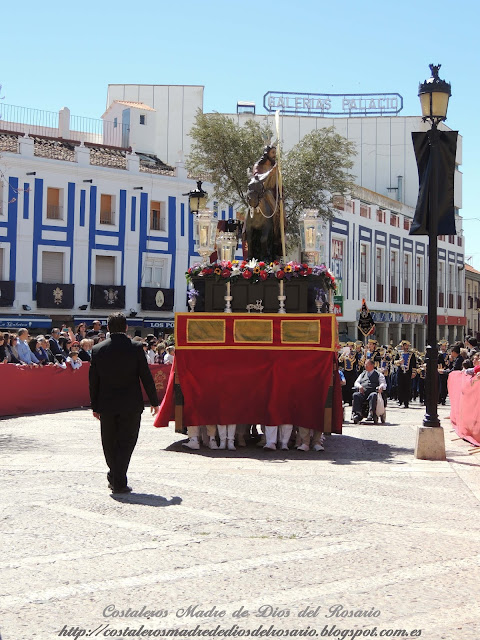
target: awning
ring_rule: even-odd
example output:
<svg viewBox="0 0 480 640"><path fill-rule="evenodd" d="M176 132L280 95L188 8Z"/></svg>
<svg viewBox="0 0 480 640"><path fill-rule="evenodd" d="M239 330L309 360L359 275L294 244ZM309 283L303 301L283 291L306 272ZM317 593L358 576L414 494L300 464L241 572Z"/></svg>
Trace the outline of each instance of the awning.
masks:
<svg viewBox="0 0 480 640"><path fill-rule="evenodd" d="M143 327L162 329L174 329L174 317L170 318L143 318Z"/></svg>
<svg viewBox="0 0 480 640"><path fill-rule="evenodd" d="M77 325L83 322L87 325L91 325L94 320L99 320L103 326L107 326L107 317L97 316L88 316L90 317L82 316L74 316L73 321L75 325ZM144 322L143 318L132 317L126 316L128 327L140 327L144 326Z"/></svg>
<svg viewBox="0 0 480 640"><path fill-rule="evenodd" d="M52 320L50 317L42 316L10 316L4 315L0 317L0 327L3 328L13 329L28 328L52 328Z"/></svg>

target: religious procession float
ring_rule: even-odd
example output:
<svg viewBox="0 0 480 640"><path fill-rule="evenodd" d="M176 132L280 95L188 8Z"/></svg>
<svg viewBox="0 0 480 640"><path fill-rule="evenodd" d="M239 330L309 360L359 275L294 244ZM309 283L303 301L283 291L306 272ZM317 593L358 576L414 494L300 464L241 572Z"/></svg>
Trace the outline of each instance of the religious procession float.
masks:
<svg viewBox="0 0 480 640"><path fill-rule="evenodd" d="M315 210L305 211L300 222L300 233L305 262L286 261L281 172L278 151L275 146L266 146L262 158L255 164L247 195L249 207L241 232L244 259L234 259L240 234L239 225L229 221L217 222L213 212L206 209L206 195L199 182L190 195L190 209L195 216L194 229L197 248L203 261L187 270L189 312L175 314L175 361L162 407L154 425L165 426L175 417L176 431L181 432L189 425L292 425L325 433L341 433L342 407L340 380L337 365L338 329L333 307L335 280L325 265L315 265L325 223Z"/></svg>

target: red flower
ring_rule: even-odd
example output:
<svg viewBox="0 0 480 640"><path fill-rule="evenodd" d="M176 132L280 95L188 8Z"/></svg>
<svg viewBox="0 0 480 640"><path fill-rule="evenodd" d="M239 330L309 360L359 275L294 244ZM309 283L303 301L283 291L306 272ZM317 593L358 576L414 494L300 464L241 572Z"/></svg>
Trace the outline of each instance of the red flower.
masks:
<svg viewBox="0 0 480 640"><path fill-rule="evenodd" d="M308 269L309 268L307 263L303 263L302 266L304 269Z"/></svg>
<svg viewBox="0 0 480 640"><path fill-rule="evenodd" d="M221 276L224 278L229 278L231 274L230 270L227 268L226 268L222 270Z"/></svg>
<svg viewBox="0 0 480 640"><path fill-rule="evenodd" d="M242 274L244 279L250 279L252 276L253 275L251 271L247 269Z"/></svg>
<svg viewBox="0 0 480 640"><path fill-rule="evenodd" d="M205 275L211 275L213 273L213 269L210 267L206 268L203 271Z"/></svg>
<svg viewBox="0 0 480 640"><path fill-rule="evenodd" d="M265 262L261 261L258 264L258 266L262 268L265 267Z"/></svg>
<svg viewBox="0 0 480 640"><path fill-rule="evenodd" d="M260 271L259 277L261 278L259 279L266 280L268 277L268 273L265 271Z"/></svg>
<svg viewBox="0 0 480 640"><path fill-rule="evenodd" d="M306 274L307 275L311 275L312 271L312 268L311 267L307 267Z"/></svg>
<svg viewBox="0 0 480 640"><path fill-rule="evenodd" d="M280 270L276 272L276 278L279 279L283 279L285 275L285 272L282 270Z"/></svg>

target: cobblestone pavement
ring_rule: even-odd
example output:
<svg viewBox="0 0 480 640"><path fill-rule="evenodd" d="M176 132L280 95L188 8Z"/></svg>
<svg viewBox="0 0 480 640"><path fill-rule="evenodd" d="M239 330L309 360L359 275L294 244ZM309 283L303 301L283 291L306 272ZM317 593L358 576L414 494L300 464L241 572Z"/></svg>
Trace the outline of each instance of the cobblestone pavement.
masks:
<svg viewBox="0 0 480 640"><path fill-rule="evenodd" d="M480 639L479 607L480 456L468 455L469 444L456 440L448 419L448 406L439 408L447 446L448 462L417 461L413 457L416 427L421 424L423 409L416 403L407 410L388 407L387 425L345 424L343 436L328 437L325 452L266 452L253 446L235 451L182 451L182 437L170 429L154 429L146 411L128 476L135 493L113 497L108 490L98 424L87 409L0 420L1 484L0 632L4 640L51 640L58 637L161 637L161 629L198 635L200 631L231 629L230 637L271 637L277 630L333 638L372 637L420 637L429 640L476 640ZM366 615L343 617L358 610Z"/></svg>

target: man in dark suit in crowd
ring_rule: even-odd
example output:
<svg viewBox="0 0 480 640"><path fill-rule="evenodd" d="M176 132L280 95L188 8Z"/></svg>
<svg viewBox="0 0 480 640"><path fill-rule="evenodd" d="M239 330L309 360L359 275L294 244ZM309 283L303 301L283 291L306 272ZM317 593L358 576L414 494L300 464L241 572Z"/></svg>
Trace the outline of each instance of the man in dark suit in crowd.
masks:
<svg viewBox="0 0 480 640"><path fill-rule="evenodd" d="M146 360L141 342L134 342L126 335L127 327L126 316L121 313L114 313L108 319L108 328L111 337L93 347L89 375L91 405L94 417L100 420L102 444L109 471L107 475L109 486L113 493L128 493L132 490L127 484L127 472L130 460L137 441L144 404L140 382L142 382L151 404L151 412L154 416L158 411L158 399L154 381Z"/></svg>

